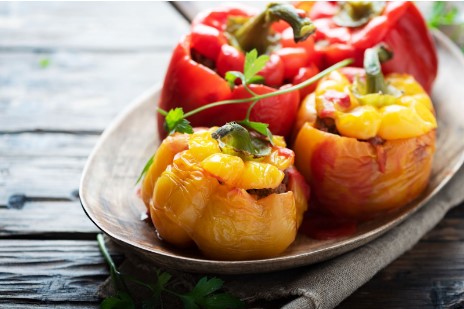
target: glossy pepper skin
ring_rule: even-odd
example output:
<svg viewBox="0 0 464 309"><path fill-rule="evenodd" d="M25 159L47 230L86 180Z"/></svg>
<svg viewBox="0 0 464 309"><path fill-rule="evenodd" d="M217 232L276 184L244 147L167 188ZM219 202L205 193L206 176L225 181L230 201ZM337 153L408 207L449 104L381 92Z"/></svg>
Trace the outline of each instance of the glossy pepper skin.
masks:
<svg viewBox="0 0 464 309"><path fill-rule="evenodd" d="M231 90L224 77L227 71L243 71L246 49L242 49L233 42L232 36L226 30L229 20L240 19L249 19L259 15L256 11L248 8L231 7L233 8L220 8L200 13L192 23L191 32L180 40L174 51L167 71L159 102L159 107L165 110L177 107L181 107L187 112L206 104L222 100L245 98L249 95L242 86L237 84L235 88ZM259 52L269 54L270 59L264 68L258 74L264 77L264 84L256 84L252 86L255 93L269 93L296 81L300 82L310 78L319 72L318 68L313 65L314 43L311 37L295 44L292 28L284 22L279 22L269 29L279 40L273 43L275 47ZM289 136L295 119L300 101L300 92L296 91L290 94L278 96L262 100L254 107L250 120L268 123L271 131L277 135ZM193 126L208 126L221 125L228 121L239 120L244 118L249 104L230 105L213 108L189 118ZM162 116L158 115L158 129L161 137L165 136ZM311 88L301 90L304 96ZM303 10L299 13L304 15Z"/></svg>
<svg viewBox="0 0 464 309"><path fill-rule="evenodd" d="M358 220L366 220L385 212L405 205L417 197L427 185L431 170L433 154L435 150L435 129L437 125L432 104L426 92L411 76L404 74L390 74L384 80L401 92L396 96L378 93L362 95L354 91L353 80L364 78L362 69L352 68L344 68L348 75L342 74L343 70L334 72L320 82L315 92L306 98L300 109L297 122L298 132L294 145L296 156L296 165L310 185L318 207L338 216Z"/></svg>
<svg viewBox="0 0 464 309"><path fill-rule="evenodd" d="M328 2L320 1L307 8L309 16L316 26L317 30L314 36L315 42L315 48L320 68L325 68L343 59L351 58L355 60L354 66L362 67L363 55L366 49L383 43L395 53L393 59L383 64L383 72L388 73L396 72L412 75L429 94L430 94L433 82L437 74L438 62L437 53L431 35L421 14L413 2L402 2L396 1L388 2L380 15L372 17L366 24L356 27L338 26L334 19L341 6L335 2Z"/></svg>
<svg viewBox="0 0 464 309"><path fill-rule="evenodd" d="M286 147L282 137L274 137L275 144L270 154L258 160L243 161L240 157L221 152L217 141L210 136L214 129L197 131L190 135L177 133L169 136L162 142L156 153L152 164L142 183L142 197L149 210L153 222L160 237L170 243L180 247L187 247L195 244L208 258L227 260L240 260L272 257L281 253L293 242L307 206L309 195L309 188L293 166L294 153ZM287 177L285 189L259 198L252 189L274 189L280 186L284 177Z"/></svg>

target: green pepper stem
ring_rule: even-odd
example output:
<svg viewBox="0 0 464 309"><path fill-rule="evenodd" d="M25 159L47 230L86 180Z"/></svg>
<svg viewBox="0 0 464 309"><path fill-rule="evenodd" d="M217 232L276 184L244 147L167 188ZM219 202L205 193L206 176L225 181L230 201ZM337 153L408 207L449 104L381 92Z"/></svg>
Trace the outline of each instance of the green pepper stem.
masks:
<svg viewBox="0 0 464 309"><path fill-rule="evenodd" d="M332 72L353 63L353 59L346 59L339 62L324 70L307 80L301 83L288 88L281 89L276 91L260 95L255 96L250 98L237 99L233 100L225 100L212 103L204 105L184 114L184 118L187 118L196 114L202 111L215 107L224 105L237 104L247 103L251 101L259 100L283 94L289 93L293 91L301 89L313 83ZM164 116L167 115L167 111L157 107L157 111Z"/></svg>
<svg viewBox="0 0 464 309"><path fill-rule="evenodd" d="M286 21L293 29L295 42L299 42L308 38L316 29L309 18L300 16L295 7L289 4L271 3L267 7L265 11L258 15L249 19L248 21L232 34L241 49L247 52L256 49L260 55L267 52L269 47L273 45L274 41L270 35L272 23L281 20Z"/></svg>
<svg viewBox="0 0 464 309"><path fill-rule="evenodd" d="M387 93L387 89L383 74L381 68L378 50L374 48L366 49L364 56L364 67L366 74L366 94L377 93Z"/></svg>
<svg viewBox="0 0 464 309"><path fill-rule="evenodd" d="M378 16L382 13L386 5L385 1L344 1L340 6L338 13L334 15L333 20L338 26L354 28L362 26L369 22L373 17Z"/></svg>

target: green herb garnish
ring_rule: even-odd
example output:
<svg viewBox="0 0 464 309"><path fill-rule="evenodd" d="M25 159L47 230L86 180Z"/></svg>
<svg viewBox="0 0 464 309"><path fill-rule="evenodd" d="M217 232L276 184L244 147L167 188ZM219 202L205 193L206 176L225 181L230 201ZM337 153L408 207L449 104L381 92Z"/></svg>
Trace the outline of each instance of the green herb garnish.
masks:
<svg viewBox="0 0 464 309"><path fill-rule="evenodd" d="M164 127L169 134L176 132L193 134L193 130L187 118L208 109L219 106L225 105L251 103L247 111L245 119L236 121L237 123L262 135L272 144L273 142L273 137L268 124L260 122L251 121L250 116L253 108L259 100L269 98L301 89L315 82L325 76L338 69L346 66L352 63L353 59L346 59L335 64L299 84L272 92L259 95L253 92L248 85L261 81L262 77L256 74L263 69L269 59L266 55L258 56L256 49L246 53L245 59L244 72L232 71L226 73L226 80L233 86L236 79L239 78L246 90L250 93L251 97L242 99L226 100L216 102L205 105L186 113L183 112L182 108L175 108L168 111L158 108L157 111L165 117ZM153 161L149 161L144 169L148 170ZM146 172L146 171L141 174L139 181Z"/></svg>
<svg viewBox="0 0 464 309"><path fill-rule="evenodd" d="M174 133L175 132L192 134L193 133L193 129L191 126L189 121L185 119L185 116L182 108L174 108L176 109L171 109L168 113L164 114L165 118L164 129L170 134Z"/></svg>
<svg viewBox="0 0 464 309"><path fill-rule="evenodd" d="M264 78L256 74L264 68L266 64L269 60L269 55L263 55L259 56L255 48L251 52L246 53L244 65L244 69L243 73L236 71L230 71L226 73L225 78L228 82L231 88L233 88L235 84L235 80L238 78L241 79L243 85L248 85L254 83L260 83L264 82Z"/></svg>
<svg viewBox="0 0 464 309"><path fill-rule="evenodd" d="M148 171L153 162L154 158L154 155L150 157L150 158L146 163L143 169L136 182L136 186Z"/></svg>
<svg viewBox="0 0 464 309"><path fill-rule="evenodd" d="M179 112L179 108L172 109L168 111L158 108L157 111L168 119L173 119L166 122L165 127L169 133L176 132L184 133L187 131L194 132L190 125L183 122L178 131L176 124L187 118L205 110L215 107L225 105L249 103L250 101L254 102L250 106L247 112L247 116L244 120L236 121L263 134L263 129L266 124L257 122L253 122L249 120L251 110L259 100L276 96L298 90L311 84L335 70L339 69L352 63L353 59L346 59L337 63L305 81L299 84L287 88L281 89L268 93L259 95L255 93L247 86L257 79L257 74L265 65L268 60L267 56L263 56L257 57L257 51L252 51L246 54L244 73L233 71L227 73L229 82L235 82L235 78L240 78L244 86L251 95L250 98L227 100L220 101L208 104L197 108L184 114Z"/></svg>
<svg viewBox="0 0 464 309"><path fill-rule="evenodd" d="M244 303L234 296L228 293L221 292L224 283L221 279L202 277L191 290L185 293L181 293L170 289L168 286L173 276L169 273L158 270L155 271L156 277L156 282L152 283L147 283L140 281L135 278L120 273L116 267L105 245L103 235L98 233L97 239L100 250L109 267L112 280L116 293L114 296L110 296L104 299L101 304L101 309L124 309L141 308L148 309L163 308L162 296L173 296L178 298L183 304L185 309L215 309L226 308L235 309L244 308ZM134 299L127 287L125 280L129 280L134 283L149 290L151 295L146 299L142 300Z"/></svg>

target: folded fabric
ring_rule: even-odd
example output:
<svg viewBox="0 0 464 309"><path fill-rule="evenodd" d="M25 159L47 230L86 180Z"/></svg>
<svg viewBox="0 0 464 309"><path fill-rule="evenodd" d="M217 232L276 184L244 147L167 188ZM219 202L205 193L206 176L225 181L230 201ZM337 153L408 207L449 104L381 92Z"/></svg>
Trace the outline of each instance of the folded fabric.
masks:
<svg viewBox="0 0 464 309"><path fill-rule="evenodd" d="M284 299L294 299L283 307L287 309L298 308L333 308L369 280L378 272L413 246L444 217L448 210L464 201L464 170L462 166L451 181L431 200L407 220L387 233L373 241L357 249L340 256L324 262L304 267L271 273L229 276L220 276L225 282L224 288L244 301L252 303L258 301L275 301ZM120 268L121 272L145 280L152 281L156 278L153 268L131 252L125 252L127 258ZM186 285L192 285L198 276L186 273L175 272L175 276ZM106 296L110 293L110 281L108 280L100 287L100 296ZM134 295L139 297L140 292L134 289Z"/></svg>

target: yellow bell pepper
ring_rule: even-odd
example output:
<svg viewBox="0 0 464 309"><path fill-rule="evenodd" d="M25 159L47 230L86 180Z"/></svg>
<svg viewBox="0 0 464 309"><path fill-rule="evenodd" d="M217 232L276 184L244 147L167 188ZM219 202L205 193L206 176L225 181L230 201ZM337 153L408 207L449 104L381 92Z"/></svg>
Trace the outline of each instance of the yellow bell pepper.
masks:
<svg viewBox="0 0 464 309"><path fill-rule="evenodd" d="M432 159L435 148L435 133L437 125L431 100L421 86L411 76L403 74L392 74L385 77L379 72L374 74L364 72L356 77L345 75L342 70L333 73L321 80L314 93L305 98L300 108L297 120L297 133L294 144L296 159L295 165L300 170L311 187L317 205L337 215L360 220L368 219L386 211L401 207L415 199L427 186L432 164ZM345 72L353 72L351 68Z"/></svg>
<svg viewBox="0 0 464 309"><path fill-rule="evenodd" d="M196 244L206 257L217 259L240 260L272 257L281 253L293 242L306 210L309 194L309 190L302 177L293 166L294 152L284 147L285 143L282 137L274 137L274 143L268 155L258 158L245 158L222 151L219 142L211 136L216 128L208 130L200 130L190 135L177 133L167 137L160 145L142 184L142 197L149 210L150 215L159 235L164 240L181 248Z"/></svg>

